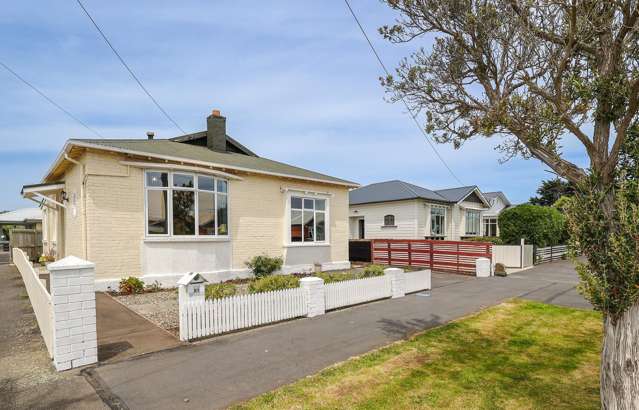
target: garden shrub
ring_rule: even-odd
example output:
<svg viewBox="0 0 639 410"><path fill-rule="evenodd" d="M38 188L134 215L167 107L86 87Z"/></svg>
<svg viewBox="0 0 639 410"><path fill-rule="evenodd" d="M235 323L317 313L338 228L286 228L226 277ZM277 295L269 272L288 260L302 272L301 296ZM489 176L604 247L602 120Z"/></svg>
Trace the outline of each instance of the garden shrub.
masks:
<svg viewBox="0 0 639 410"><path fill-rule="evenodd" d="M249 293L258 293L299 287L299 283L300 279L298 277L290 275L270 275L252 281L249 285Z"/></svg>
<svg viewBox="0 0 639 410"><path fill-rule="evenodd" d="M315 276L323 279L325 284L344 281L356 279L358 278L354 273L350 272L319 272L314 275Z"/></svg>
<svg viewBox="0 0 639 410"><path fill-rule="evenodd" d="M464 241L481 242L491 243L495 245L501 245L503 242L501 238L499 237L469 237L463 239Z"/></svg>
<svg viewBox="0 0 639 410"><path fill-rule="evenodd" d="M205 295L206 299L214 299L227 297L235 295L237 291L237 289L235 285L231 283L218 283L206 285L205 291Z"/></svg>
<svg viewBox="0 0 639 410"><path fill-rule="evenodd" d="M384 275L384 266L376 264L372 264L365 267L363 273L363 277L371 277L380 276Z"/></svg>
<svg viewBox="0 0 639 410"><path fill-rule="evenodd" d="M136 294L143 293L144 289L144 282L136 277L130 277L124 278L119 282L119 292L122 294Z"/></svg>
<svg viewBox="0 0 639 410"><path fill-rule="evenodd" d="M281 268L283 264L283 257L270 257L267 255L259 255L254 257L250 260L245 263L247 267L251 270L255 277L259 278L270 275Z"/></svg>
<svg viewBox="0 0 639 410"><path fill-rule="evenodd" d="M527 204L523 204L504 210L500 215L498 220L501 238L505 244L519 244L522 237L527 243L542 247L558 245L566 239L565 218L556 208Z"/></svg>

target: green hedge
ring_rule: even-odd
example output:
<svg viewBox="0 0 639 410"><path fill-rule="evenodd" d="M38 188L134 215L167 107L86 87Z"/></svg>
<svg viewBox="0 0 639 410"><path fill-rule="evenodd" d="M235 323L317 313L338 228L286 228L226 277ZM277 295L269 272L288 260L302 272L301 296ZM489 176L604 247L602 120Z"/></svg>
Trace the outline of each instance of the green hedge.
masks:
<svg viewBox="0 0 639 410"><path fill-rule="evenodd" d="M226 283L219 283L207 285L205 293L207 299L211 299L222 298L232 296L236 294L237 290L236 286L232 283L224 282Z"/></svg>
<svg viewBox="0 0 639 410"><path fill-rule="evenodd" d="M555 208L536 205L524 204L504 210L500 215L498 220L500 232L500 236L504 244L519 244L522 237L529 244L533 244L542 247L558 245L565 241L565 217Z"/></svg>

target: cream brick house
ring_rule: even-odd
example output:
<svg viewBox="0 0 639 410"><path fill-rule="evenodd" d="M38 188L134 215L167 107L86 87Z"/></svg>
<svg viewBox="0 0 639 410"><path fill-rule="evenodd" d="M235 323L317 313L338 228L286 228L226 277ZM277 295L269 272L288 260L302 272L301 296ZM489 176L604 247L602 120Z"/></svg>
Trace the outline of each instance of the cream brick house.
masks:
<svg viewBox="0 0 639 410"><path fill-rule="evenodd" d="M244 263L252 257L261 254L284 257L284 272L307 271L319 263L323 270L348 268L348 191L358 184L260 157L226 134L226 119L217 111L207 118L207 130L166 140L149 138L134 140L104 140L74 139L68 140L41 183L23 187L22 195L38 202L44 207L43 236L45 252L58 258L73 255L95 263L97 289L117 286L120 277L138 276L148 283L156 281L171 286L182 274L193 271L201 273L210 281L250 275Z"/></svg>

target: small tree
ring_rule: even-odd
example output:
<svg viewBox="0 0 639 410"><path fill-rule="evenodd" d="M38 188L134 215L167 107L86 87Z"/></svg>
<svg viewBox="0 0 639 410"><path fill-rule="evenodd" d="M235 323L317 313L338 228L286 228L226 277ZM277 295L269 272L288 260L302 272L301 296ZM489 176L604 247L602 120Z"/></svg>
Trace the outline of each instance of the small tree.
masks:
<svg viewBox="0 0 639 410"><path fill-rule="evenodd" d="M638 158L633 150L624 158L621 152L626 141L636 130L639 108L639 2L632 0L386 0L389 6L401 14L397 24L379 29L386 38L397 43L411 42L430 34L435 37L431 47L418 49L411 58L401 62L395 75L382 79L393 100L403 99L412 111L426 113L426 129L440 142L449 142L458 147L473 137L502 137L500 148L507 159L519 154L538 159L579 190L571 202L568 219L573 243L585 256L588 262L580 266L583 293L604 315L604 346L601 363L601 398L603 408L639 409L639 264L636 176L627 171ZM589 159L588 169L580 168L562 154L562 142L566 137L578 142Z"/></svg>
<svg viewBox="0 0 639 410"><path fill-rule="evenodd" d="M519 244L521 238L525 239L527 243L531 243L540 247L551 246L557 245L564 239L565 223L565 219L559 211L553 208L527 204L524 204L504 210L500 215L498 220L501 238L505 244Z"/></svg>

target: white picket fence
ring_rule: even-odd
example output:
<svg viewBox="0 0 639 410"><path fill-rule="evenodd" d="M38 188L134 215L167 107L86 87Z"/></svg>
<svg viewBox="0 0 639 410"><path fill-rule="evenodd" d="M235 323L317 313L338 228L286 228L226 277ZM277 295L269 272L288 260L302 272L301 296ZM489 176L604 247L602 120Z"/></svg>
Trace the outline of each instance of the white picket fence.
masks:
<svg viewBox="0 0 639 410"><path fill-rule="evenodd" d="M431 288L431 277L430 272L426 271L416 271L414 272L406 272L405 275L406 279L405 290L406 293L411 293Z"/></svg>
<svg viewBox="0 0 639 410"><path fill-rule="evenodd" d="M301 288L290 289L207 300L200 302L189 302L184 304L180 310L180 333L185 340L190 340L208 336L285 320L306 315L308 310L304 295Z"/></svg>
<svg viewBox="0 0 639 410"><path fill-rule="evenodd" d="M54 319L54 314L51 296L40 279L26 255L21 249L14 247L13 252L12 259L21 275L37 320L38 325L48 351L50 357L53 357Z"/></svg>
<svg viewBox="0 0 639 410"><path fill-rule="evenodd" d="M317 281L305 289L304 284L299 288L214 299L204 300L204 284L200 282L194 283L196 290L187 291L188 283L180 291L179 311L180 319L180 339L186 341L299 317L306 316L311 317L329 310L390 297L404 296L404 294L431 288L431 274L429 269L407 273L401 272L401 280L394 286L397 276L388 275L324 284L317 278L308 278Z"/></svg>
<svg viewBox="0 0 639 410"><path fill-rule="evenodd" d="M391 285L390 278L386 275L382 276L345 281L336 282L325 285L325 306L326 310L352 305L389 297L391 296Z"/></svg>

